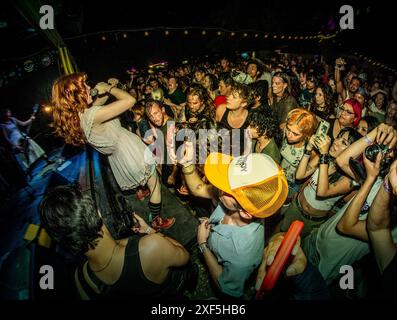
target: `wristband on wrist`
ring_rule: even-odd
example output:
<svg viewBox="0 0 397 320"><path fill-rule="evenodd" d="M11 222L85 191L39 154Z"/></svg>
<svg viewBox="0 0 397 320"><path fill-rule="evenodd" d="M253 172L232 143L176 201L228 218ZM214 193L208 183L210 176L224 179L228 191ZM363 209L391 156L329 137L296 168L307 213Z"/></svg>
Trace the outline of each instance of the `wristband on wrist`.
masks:
<svg viewBox="0 0 397 320"><path fill-rule="evenodd" d="M108 91L109 94L111 94L111 90L116 86L111 86L111 87Z"/></svg>
<svg viewBox="0 0 397 320"><path fill-rule="evenodd" d="M367 136L369 135L365 135L364 138L365 142L369 145L373 144L373 141Z"/></svg>
<svg viewBox="0 0 397 320"><path fill-rule="evenodd" d="M208 248L209 250L208 243L206 241L198 245L199 251L202 253L204 253Z"/></svg>
<svg viewBox="0 0 397 320"><path fill-rule="evenodd" d="M144 233L146 234L150 234L151 228L149 225L148 227L145 231Z"/></svg>
<svg viewBox="0 0 397 320"><path fill-rule="evenodd" d="M319 164L329 164L329 159L328 154L320 154L319 160Z"/></svg>

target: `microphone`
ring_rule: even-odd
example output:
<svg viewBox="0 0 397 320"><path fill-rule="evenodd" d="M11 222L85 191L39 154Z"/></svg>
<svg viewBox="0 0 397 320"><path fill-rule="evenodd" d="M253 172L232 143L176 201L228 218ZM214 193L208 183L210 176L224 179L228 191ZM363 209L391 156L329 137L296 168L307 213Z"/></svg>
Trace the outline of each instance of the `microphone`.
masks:
<svg viewBox="0 0 397 320"><path fill-rule="evenodd" d="M93 97L97 96L98 94L98 89L94 88L93 87L90 91L90 95Z"/></svg>

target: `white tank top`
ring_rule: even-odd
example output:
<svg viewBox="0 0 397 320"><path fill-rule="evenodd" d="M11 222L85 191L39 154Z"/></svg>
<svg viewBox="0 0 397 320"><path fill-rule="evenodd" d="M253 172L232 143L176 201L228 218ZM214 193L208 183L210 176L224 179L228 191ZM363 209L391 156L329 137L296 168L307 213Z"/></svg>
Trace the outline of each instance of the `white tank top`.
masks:
<svg viewBox="0 0 397 320"><path fill-rule="evenodd" d="M311 206L315 209L320 210L329 211L339 199L343 197L343 195L327 198L317 198L317 197L316 193L317 189L319 174L319 169L317 169L312 175L308 184L304 189L303 192L306 200L309 204Z"/></svg>

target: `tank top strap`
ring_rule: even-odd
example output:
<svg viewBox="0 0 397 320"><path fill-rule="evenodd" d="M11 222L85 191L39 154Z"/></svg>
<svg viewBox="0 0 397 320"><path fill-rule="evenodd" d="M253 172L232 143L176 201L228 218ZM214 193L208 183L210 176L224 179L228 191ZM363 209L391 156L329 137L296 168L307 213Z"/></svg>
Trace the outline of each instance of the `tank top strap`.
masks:
<svg viewBox="0 0 397 320"><path fill-rule="evenodd" d="M230 130L232 129L228 122L228 115L230 111L230 110L226 108L224 113L221 119L220 123L222 127Z"/></svg>

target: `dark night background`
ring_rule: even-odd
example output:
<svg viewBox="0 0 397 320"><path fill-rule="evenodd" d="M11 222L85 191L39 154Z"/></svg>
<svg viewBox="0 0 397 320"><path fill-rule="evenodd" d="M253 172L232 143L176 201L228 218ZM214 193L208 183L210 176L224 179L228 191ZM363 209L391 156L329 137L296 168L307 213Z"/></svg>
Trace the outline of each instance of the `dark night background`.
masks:
<svg viewBox="0 0 397 320"><path fill-rule="evenodd" d="M281 49L285 52L304 54L323 54L332 65L334 57L339 54L350 54L355 51L393 67L397 67L394 51L395 45L395 12L390 1L382 5L379 1L336 2L332 1L304 2L264 1L259 2L230 0L226 1L123 1L115 0L103 2L95 1L82 1L48 0L41 3L52 5L55 11L55 26L75 59L80 70L87 72L92 80L98 81L111 76L121 76L129 66L142 67L164 60L177 63L191 56L201 57L208 55L209 59L217 59L221 55L244 51ZM0 36L2 47L0 54L1 72L6 73L30 58L49 49L56 50L50 42L43 37L40 30L30 25L15 8L12 1L4 1L0 14ZM59 66L55 63L50 67L26 74L6 85L0 87L0 106L14 109L16 115L23 118L30 114L31 106L36 102L44 102L49 96L52 81L60 74ZM319 43L318 40L276 40L262 37L264 33L283 35L298 35L332 34L339 29L339 7L344 4L352 5L355 12L355 29L340 32L336 38ZM40 118L33 127L40 133ZM153 29L148 37L144 37L144 29ZM210 29L205 36L201 34L202 28ZM163 35L167 27L171 28L168 36ZM229 36L231 31L237 34L233 37ZM185 35L183 30L188 30L189 34ZM256 32L262 35L254 38ZM244 32L248 32L248 37L243 36ZM222 31L222 35L217 35L217 31ZM328 23L334 22L334 27ZM101 40L106 35L106 41ZM115 30L119 32L107 32ZM44 123L47 119L41 119Z"/></svg>
<svg viewBox="0 0 397 320"><path fill-rule="evenodd" d="M252 30L275 33L295 33L310 34L328 30L329 18L334 18L338 29L339 8L343 4L351 4L355 11L355 30L348 30L342 38L344 47L353 47L359 50L366 50L368 54L375 55L386 61L393 56L389 53L393 46L392 31L395 30L394 25L395 12L391 1L386 3L363 1L352 2L344 1L293 2L275 1L263 1L259 2L230 0L226 1L165 1L161 2L149 1L125 1L115 0L104 3L97 1L77 1L50 0L42 2L54 6L56 27L64 39L102 31L117 30L130 30L154 27L203 27L236 31L243 30ZM0 29L0 33L4 46L0 57L11 59L26 56L49 45L37 31L28 30L30 26L12 5L12 1L2 3L0 20L8 25ZM207 38L208 48L194 44L198 41L183 41L179 44L183 53L194 52L199 49L221 50L215 46L218 42L208 41L210 33ZM147 45L138 38L129 40L132 50L129 55L136 56ZM75 54L84 47L81 41L65 40ZM90 48L97 39L92 36L87 38ZM162 58L156 56L157 52L152 52L151 59Z"/></svg>
<svg viewBox="0 0 397 320"><path fill-rule="evenodd" d="M149 1L125 1L115 0L104 3L97 1L79 1L49 0L42 2L50 4L54 7L56 16L55 20L57 29L66 41L73 53L77 55L88 46L93 49L100 37L88 36L86 45L81 41L71 40L71 38L93 33L112 30L130 30L157 27L172 27L176 28L201 27L239 31L249 30L282 34L310 34L329 31L328 21L332 18L339 29L339 9L342 4L352 5L355 11L355 30L346 30L341 38L343 47L364 50L369 54L391 64L393 42L392 33L395 29L395 11L391 1L385 3L365 1L329 1L307 2L263 1L259 2L230 0L226 1L165 1L161 2ZM49 45L37 31L28 30L30 26L12 5L12 1L2 3L0 20L8 25L0 29L2 43L8 44L2 48L1 58L12 59L29 55ZM142 37L129 37L128 46L118 48L119 43L112 43L109 49L114 49L121 55L126 48L131 48L130 56L141 58L145 55L149 59L161 59L161 54L167 44L163 43L164 34L159 35L153 34L147 42L157 42L157 50L148 54L141 54L149 43L142 42ZM179 49L169 53L188 54L201 50L214 51L227 50L228 42L219 47L219 41L213 41L208 33L205 47L198 41L192 41L192 35L185 37L188 41L172 41L172 36L164 40L174 47L176 43ZM263 41L259 40L255 43L252 39L241 45L241 50L245 46L259 47Z"/></svg>
<svg viewBox="0 0 397 320"><path fill-rule="evenodd" d="M61 36L80 70L86 72L93 82L106 80L111 77L127 77L126 69L131 67L146 68L149 64L167 61L173 66L185 60L200 58L216 61L223 55L234 57L238 53L254 51L262 55L278 50L301 55L322 55L329 64L333 65L337 56L357 59L360 54L397 69L395 23L397 16L391 0L383 4L379 1L322 0L307 2L302 1L230 0L226 1L192 0L145 1L141 0L119 1L41 0L42 4L50 4L55 9L55 28ZM111 170L105 161L88 153L89 157L78 148L64 147L62 139L54 137L53 130L49 127L50 115L42 108L33 124L29 135L55 160L68 159L66 167L58 162L38 169L33 181L36 193L28 197L29 190L15 191L16 205L3 198L3 194L13 193L9 188L1 194L0 209L0 267L10 250L24 244L25 227L31 223L40 223L37 206L45 189L78 180L77 175L89 180L102 212L114 212L122 207L123 194L119 193L114 179L101 179L111 175ZM58 51L37 26L29 24L17 9L15 3L35 2L40 0L5 0L0 3L0 108L10 108L19 120L27 120L35 103L43 104L49 100L53 81L62 74ZM26 280L21 275L29 275L30 260L16 260L20 257L27 257L24 245L25 252L15 250L8 261L8 268L15 278L9 277L7 272L0 274L0 301L5 287L7 294L28 294L21 283ZM287 39L288 36L332 35L339 30L340 6L348 4L354 8L354 30L343 30L335 37L321 42L317 39ZM58 257L62 253L39 248L35 253L35 266L47 264L68 269L63 260ZM58 290L53 298L51 291L36 290L38 300L52 299L69 295L69 291ZM2 166L4 176L11 181L18 180L18 176L6 166ZM62 274L54 281L69 289L69 279ZM50 65L43 64L43 57L50 58ZM147 207L147 202L141 202L140 208ZM184 232L190 228L187 224L183 224ZM145 36L145 31L151 32L149 36ZM36 271L33 266L31 271L34 275ZM4 273L7 281L1 278ZM167 29L171 34L165 35Z"/></svg>

